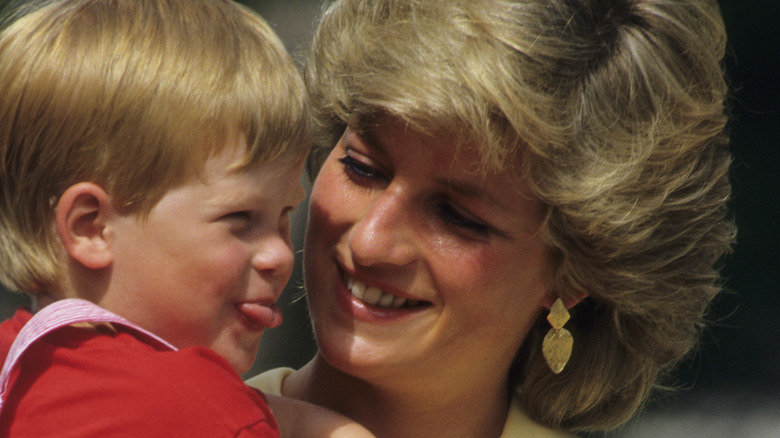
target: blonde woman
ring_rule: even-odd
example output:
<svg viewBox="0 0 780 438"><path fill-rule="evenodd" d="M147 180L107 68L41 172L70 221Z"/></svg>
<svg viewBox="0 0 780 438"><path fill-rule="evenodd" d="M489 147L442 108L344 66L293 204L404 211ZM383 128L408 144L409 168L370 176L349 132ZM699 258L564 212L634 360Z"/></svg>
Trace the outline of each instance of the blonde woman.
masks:
<svg viewBox="0 0 780 438"><path fill-rule="evenodd" d="M571 431L614 429L638 411L661 376L695 345L708 304L719 291L717 263L731 245L734 230L726 217L729 166L724 109L727 90L720 67L726 39L716 1L630 0L340 0L329 6L317 28L305 76L315 112L316 148L309 166L314 175L304 256L306 292L319 352L302 370L274 369L250 381L256 387L331 408L359 422L380 437L471 437L568 436Z"/></svg>

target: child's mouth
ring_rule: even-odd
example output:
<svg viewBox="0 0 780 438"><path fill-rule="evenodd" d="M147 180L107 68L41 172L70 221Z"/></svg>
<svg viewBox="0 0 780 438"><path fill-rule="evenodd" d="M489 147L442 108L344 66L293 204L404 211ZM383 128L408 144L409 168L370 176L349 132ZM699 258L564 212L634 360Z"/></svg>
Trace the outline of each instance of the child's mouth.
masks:
<svg viewBox="0 0 780 438"><path fill-rule="evenodd" d="M266 305L255 302L244 302L236 305L238 312L243 316L245 320L258 329L272 328L277 327L282 323L282 314L280 309L276 304Z"/></svg>

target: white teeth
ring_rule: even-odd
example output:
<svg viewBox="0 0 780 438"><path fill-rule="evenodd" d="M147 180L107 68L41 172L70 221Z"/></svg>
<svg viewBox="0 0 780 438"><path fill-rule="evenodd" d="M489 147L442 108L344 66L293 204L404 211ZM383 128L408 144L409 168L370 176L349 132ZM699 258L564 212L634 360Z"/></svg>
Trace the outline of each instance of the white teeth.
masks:
<svg viewBox="0 0 780 438"><path fill-rule="evenodd" d="M384 307L388 307L392 306L393 302L396 297L390 294L383 294L380 298L378 304L379 306Z"/></svg>
<svg viewBox="0 0 780 438"><path fill-rule="evenodd" d="M350 277L345 275L346 279L346 284L353 296L369 304L385 308L399 308L404 306L407 302L411 304L417 304L418 300L410 300L384 292L380 289L372 286L368 287L363 283Z"/></svg>
<svg viewBox="0 0 780 438"><path fill-rule="evenodd" d="M380 289L373 287L367 287L364 294L362 298L365 301L371 304L377 304L380 300L383 294L383 293Z"/></svg>
<svg viewBox="0 0 780 438"><path fill-rule="evenodd" d="M366 285L361 282L356 281L352 278L352 284L349 288L353 295L360 299L363 299L365 294L366 289Z"/></svg>

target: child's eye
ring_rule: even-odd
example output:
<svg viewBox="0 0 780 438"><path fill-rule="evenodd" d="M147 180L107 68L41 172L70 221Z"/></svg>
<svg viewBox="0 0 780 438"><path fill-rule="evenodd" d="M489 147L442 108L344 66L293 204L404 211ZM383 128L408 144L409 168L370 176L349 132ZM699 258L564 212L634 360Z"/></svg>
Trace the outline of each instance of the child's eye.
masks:
<svg viewBox="0 0 780 438"><path fill-rule="evenodd" d="M227 225L231 232L238 234L243 234L248 232L254 228L254 217L252 212L248 210L241 210L239 211L235 211L224 215L222 219Z"/></svg>
<svg viewBox="0 0 780 438"><path fill-rule="evenodd" d="M280 227L285 233L289 235L290 229L291 220L291 216L295 210L295 206L291 206L284 209L281 213L279 221Z"/></svg>
<svg viewBox="0 0 780 438"><path fill-rule="evenodd" d="M238 221L247 221L245 222L251 221L252 217L252 213L249 211L237 211L226 214L223 219Z"/></svg>
<svg viewBox="0 0 780 438"><path fill-rule="evenodd" d="M457 229L466 231L482 237L488 236L490 229L488 226L481 223L468 217L462 213L445 200L440 200L435 205L435 212L445 223Z"/></svg>
<svg viewBox="0 0 780 438"><path fill-rule="evenodd" d="M363 180L380 181L385 181L387 180L386 176L376 169L368 164L365 163L350 155L350 151L348 148L347 152L339 161L343 166L346 173L351 177Z"/></svg>

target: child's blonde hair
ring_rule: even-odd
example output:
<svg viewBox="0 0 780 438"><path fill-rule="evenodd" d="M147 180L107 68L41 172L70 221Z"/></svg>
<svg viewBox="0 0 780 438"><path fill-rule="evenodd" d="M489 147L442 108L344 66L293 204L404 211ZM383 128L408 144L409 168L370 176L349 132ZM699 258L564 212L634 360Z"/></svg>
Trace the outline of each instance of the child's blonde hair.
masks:
<svg viewBox="0 0 780 438"><path fill-rule="evenodd" d="M219 151L229 136L239 133L247 137L247 152L237 168L270 161L293 149L305 152L310 144L310 128L302 82L293 61L266 22L246 8L227 0L71 0L44 2L21 14L0 35L0 154L0 281L13 290L36 292L54 283L60 266L60 251L53 225L56 202L66 188L80 181L91 181L105 188L119 208L143 214L149 211L170 188L196 175L209 156Z"/></svg>

